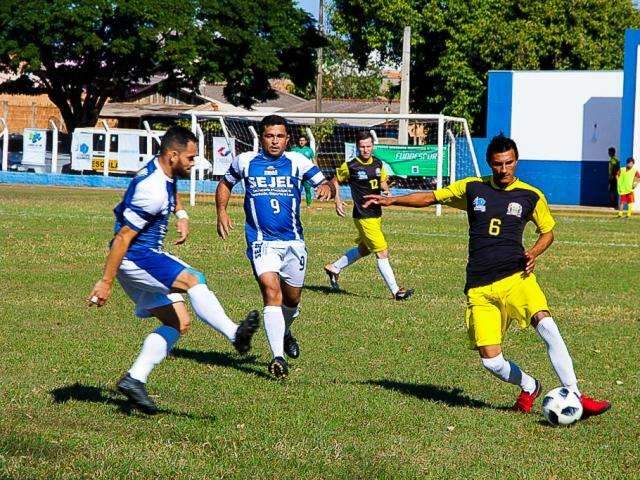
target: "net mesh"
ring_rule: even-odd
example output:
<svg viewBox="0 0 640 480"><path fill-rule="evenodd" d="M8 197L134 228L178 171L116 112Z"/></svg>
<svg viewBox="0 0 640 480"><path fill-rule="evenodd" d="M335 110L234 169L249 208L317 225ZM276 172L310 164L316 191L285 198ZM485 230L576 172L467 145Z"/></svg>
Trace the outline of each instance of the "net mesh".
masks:
<svg viewBox="0 0 640 480"><path fill-rule="evenodd" d="M398 145L400 121L394 120L339 118L337 113L335 118L318 120L289 118L290 147L297 145L300 136L308 136L315 155L314 160L326 178L332 178L339 165L355 153L355 141L358 131L372 131L376 147L374 154L383 161L390 176L389 183L392 188L419 190L431 190L437 187L438 120L407 120L408 145ZM211 163L215 162L214 139L224 137L235 155L258 149L259 119L225 116L223 120L216 118L198 118L204 137L204 156ZM464 127L461 121L445 120L443 130L442 169L443 185L447 185L453 179L459 179L476 174L472 161L471 150L464 133ZM222 175L213 175L210 170L204 178L218 180ZM234 141L234 149L229 141Z"/></svg>

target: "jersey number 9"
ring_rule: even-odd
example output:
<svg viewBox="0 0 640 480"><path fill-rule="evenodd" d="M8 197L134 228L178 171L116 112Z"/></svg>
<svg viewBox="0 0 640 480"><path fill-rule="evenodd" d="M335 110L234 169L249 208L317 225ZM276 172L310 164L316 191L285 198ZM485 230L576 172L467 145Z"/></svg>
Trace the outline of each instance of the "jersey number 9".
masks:
<svg viewBox="0 0 640 480"><path fill-rule="evenodd" d="M277 199L271 199L270 202L270 204L273 210L274 214L276 214L280 213L280 207L279 203Z"/></svg>

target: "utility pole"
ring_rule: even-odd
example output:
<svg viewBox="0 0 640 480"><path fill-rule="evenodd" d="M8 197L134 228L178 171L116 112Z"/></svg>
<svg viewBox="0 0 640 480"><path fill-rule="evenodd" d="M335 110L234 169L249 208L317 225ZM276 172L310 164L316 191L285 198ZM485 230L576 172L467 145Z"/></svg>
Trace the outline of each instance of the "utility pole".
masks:
<svg viewBox="0 0 640 480"><path fill-rule="evenodd" d="M400 114L409 114L409 105L410 85L409 81L410 77L410 55L411 27L407 25L404 29L402 56L401 81L400 110ZM398 145L408 145L408 120L399 120Z"/></svg>
<svg viewBox="0 0 640 480"><path fill-rule="evenodd" d="M319 47L317 53L317 72L316 91L316 95L315 112L322 112L322 93L323 71L322 67L323 63L323 48ZM324 37L324 17L323 13L324 7L324 0L319 0L319 11L318 20L319 30L322 37Z"/></svg>

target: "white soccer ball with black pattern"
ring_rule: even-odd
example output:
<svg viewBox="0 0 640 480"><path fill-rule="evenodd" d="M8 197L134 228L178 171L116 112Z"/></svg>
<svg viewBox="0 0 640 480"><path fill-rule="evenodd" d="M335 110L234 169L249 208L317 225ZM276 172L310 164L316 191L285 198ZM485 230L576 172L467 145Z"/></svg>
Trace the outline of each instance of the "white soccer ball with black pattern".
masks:
<svg viewBox="0 0 640 480"><path fill-rule="evenodd" d="M542 404L542 411L546 420L553 425L560 425L565 426L570 425L580 420L583 413L583 408L578 394L564 387L559 387L550 391L544 396Z"/></svg>

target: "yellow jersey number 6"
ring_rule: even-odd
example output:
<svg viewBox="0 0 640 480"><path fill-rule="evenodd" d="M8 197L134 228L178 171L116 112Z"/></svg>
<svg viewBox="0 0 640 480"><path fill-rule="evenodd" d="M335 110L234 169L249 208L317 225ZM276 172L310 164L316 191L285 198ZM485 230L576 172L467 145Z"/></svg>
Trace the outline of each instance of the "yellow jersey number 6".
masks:
<svg viewBox="0 0 640 480"><path fill-rule="evenodd" d="M501 220L498 218L493 218L490 220L489 227L489 234L493 236L498 236L500 233Z"/></svg>

